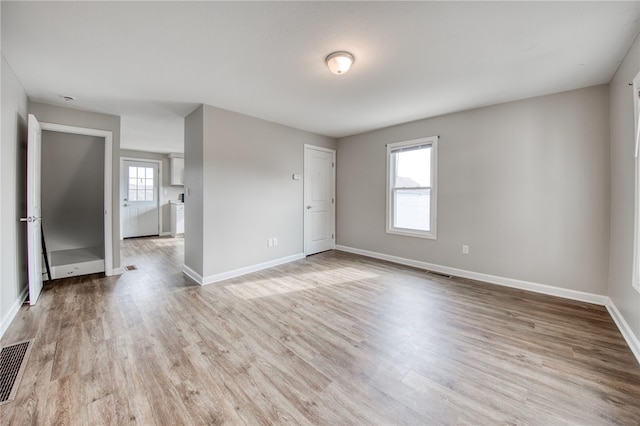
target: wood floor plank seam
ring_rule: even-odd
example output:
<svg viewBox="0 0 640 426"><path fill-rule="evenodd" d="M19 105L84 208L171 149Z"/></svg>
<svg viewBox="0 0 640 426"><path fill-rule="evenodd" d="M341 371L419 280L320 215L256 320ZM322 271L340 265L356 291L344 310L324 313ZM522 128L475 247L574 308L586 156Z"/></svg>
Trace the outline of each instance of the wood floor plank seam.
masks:
<svg viewBox="0 0 640 426"><path fill-rule="evenodd" d="M0 407L0 424L129 424L133 425L268 424L340 425L353 424L397 425L401 424L640 425L640 368L605 307L454 277L449 279L425 274L423 270L334 250L202 288L181 273L185 249L181 238L151 237L122 241L122 263L138 268L113 277L98 274L47 282L36 306L21 308L2 340L8 342L34 338L32 353L15 401Z"/></svg>

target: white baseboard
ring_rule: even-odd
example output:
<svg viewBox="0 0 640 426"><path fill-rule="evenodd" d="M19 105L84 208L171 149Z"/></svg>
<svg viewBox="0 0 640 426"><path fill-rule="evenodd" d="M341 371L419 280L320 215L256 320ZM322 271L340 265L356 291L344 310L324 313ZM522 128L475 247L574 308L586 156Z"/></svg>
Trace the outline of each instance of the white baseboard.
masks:
<svg viewBox="0 0 640 426"><path fill-rule="evenodd" d="M203 285L203 277L192 269L186 265L183 265L183 273L192 280L197 283L201 285Z"/></svg>
<svg viewBox="0 0 640 426"><path fill-rule="evenodd" d="M171 235L171 232L169 231L164 231L160 233L159 236L167 236Z"/></svg>
<svg viewBox="0 0 640 426"><path fill-rule="evenodd" d="M607 296L561 288L544 284L537 283L491 275L419 261L350 247L339 245L335 249L343 251L414 267L460 277L491 283L508 287L521 289L543 294L606 306L608 300Z"/></svg>
<svg viewBox="0 0 640 426"><path fill-rule="evenodd" d="M119 268L115 268L105 271L105 275L108 276L120 275L124 273L125 272L124 267L117 267Z"/></svg>
<svg viewBox="0 0 640 426"><path fill-rule="evenodd" d="M640 341L635 335L626 321L619 311L616 306L611 299L607 298L608 300L606 307L615 323L620 331L631 350L634 355L640 364Z"/></svg>
<svg viewBox="0 0 640 426"><path fill-rule="evenodd" d="M297 254L245 267L213 275L203 277L192 269L185 265L183 267L183 273L193 280L201 285L211 284L261 270L288 263L297 260L303 259L306 256L302 253Z"/></svg>
<svg viewBox="0 0 640 426"><path fill-rule="evenodd" d="M4 334L19 311L20 308L25 301L27 297L28 291L28 286L25 287L15 301L11 308L7 313L2 320L0 324L0 338L2 338Z"/></svg>

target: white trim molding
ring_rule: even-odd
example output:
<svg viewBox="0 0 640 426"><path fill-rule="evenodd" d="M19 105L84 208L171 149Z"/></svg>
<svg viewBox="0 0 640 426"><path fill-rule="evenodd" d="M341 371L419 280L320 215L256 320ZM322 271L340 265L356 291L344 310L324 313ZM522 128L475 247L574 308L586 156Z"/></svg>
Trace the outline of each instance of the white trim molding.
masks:
<svg viewBox="0 0 640 426"><path fill-rule="evenodd" d="M573 290L537 283L492 275L465 270L389 255L345 246L339 245L335 249L347 252L388 261L418 268L446 274L490 283L559 297L606 306L608 300L607 296Z"/></svg>
<svg viewBox="0 0 640 426"><path fill-rule="evenodd" d="M200 285L204 285L216 283L222 281L244 275L254 272L288 263L305 258L303 253L297 254L253 265L221 273L204 277L202 276L186 265L183 265L183 273Z"/></svg>
<svg viewBox="0 0 640 426"><path fill-rule="evenodd" d="M617 308L613 301L608 298L607 297L608 301L606 307L610 315L614 321L638 362L640 364L640 340L635 335L626 321L620 312Z"/></svg>
<svg viewBox="0 0 640 426"><path fill-rule="evenodd" d="M108 273L106 272L105 271L105 275L110 276L120 275L124 273L125 271L124 267L118 267L120 268L115 268L111 269Z"/></svg>
<svg viewBox="0 0 640 426"><path fill-rule="evenodd" d="M636 291L640 293L640 73L638 73L633 80L634 118L635 142L634 158L635 162L634 191L635 195L634 204L634 238L633 255L632 286Z"/></svg>
<svg viewBox="0 0 640 426"><path fill-rule="evenodd" d="M438 146L439 136L431 136L422 138L399 142L389 143L386 146L386 215L385 219L386 223L386 233L413 237L437 240L437 216ZM392 161L394 153L406 150L412 150L429 146L431 150L430 179L430 186L424 187L406 188L410 189L430 190L429 200L429 230L412 229L396 227L394 218L395 202L394 189L401 189L400 187L396 188L396 183L397 165Z"/></svg>
<svg viewBox="0 0 640 426"><path fill-rule="evenodd" d="M28 286L25 287L15 301L11 308L7 313L0 324L0 338L2 338L4 334L18 313L20 308L27 298L28 290Z"/></svg>
<svg viewBox="0 0 640 426"><path fill-rule="evenodd" d="M192 269L186 265L183 265L183 273L189 278L198 284L203 285L203 277Z"/></svg>
<svg viewBox="0 0 640 426"><path fill-rule="evenodd" d="M113 196L112 185L113 163L113 133L110 131L88 128L44 122L40 123L42 130L89 136L103 137L105 141L104 152L104 216L104 262L106 276L114 275L113 236L113 219L112 206Z"/></svg>

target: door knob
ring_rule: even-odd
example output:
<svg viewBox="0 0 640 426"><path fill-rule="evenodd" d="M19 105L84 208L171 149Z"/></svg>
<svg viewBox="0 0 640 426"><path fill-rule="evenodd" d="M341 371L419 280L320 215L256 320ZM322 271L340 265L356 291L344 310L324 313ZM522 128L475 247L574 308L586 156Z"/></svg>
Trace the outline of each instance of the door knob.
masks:
<svg viewBox="0 0 640 426"><path fill-rule="evenodd" d="M309 205L305 208L310 209L313 207L310 205Z"/></svg>

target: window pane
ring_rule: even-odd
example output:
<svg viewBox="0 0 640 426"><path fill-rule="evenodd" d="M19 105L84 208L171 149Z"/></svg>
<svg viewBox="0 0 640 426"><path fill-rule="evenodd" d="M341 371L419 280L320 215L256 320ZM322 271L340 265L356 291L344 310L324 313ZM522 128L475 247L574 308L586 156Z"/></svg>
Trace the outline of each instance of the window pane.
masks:
<svg viewBox="0 0 640 426"><path fill-rule="evenodd" d="M408 151L403 151L392 153L392 161L395 165L396 174L395 179L395 187L431 187L431 154L432 150L430 146L420 148Z"/></svg>
<svg viewBox="0 0 640 426"><path fill-rule="evenodd" d="M154 201L154 168L129 166L128 196L128 201Z"/></svg>
<svg viewBox="0 0 640 426"><path fill-rule="evenodd" d="M413 190L401 189L393 190L394 196L393 226L397 228L420 230L421 231L430 231L430 189Z"/></svg>

